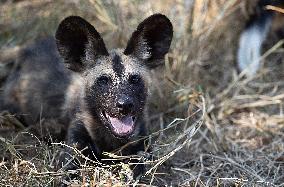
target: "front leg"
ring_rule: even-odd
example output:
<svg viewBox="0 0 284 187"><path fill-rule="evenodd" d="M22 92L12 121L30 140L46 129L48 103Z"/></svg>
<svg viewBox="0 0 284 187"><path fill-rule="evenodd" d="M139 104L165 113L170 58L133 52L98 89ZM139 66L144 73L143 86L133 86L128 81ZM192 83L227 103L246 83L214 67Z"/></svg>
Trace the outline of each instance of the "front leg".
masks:
<svg viewBox="0 0 284 187"><path fill-rule="evenodd" d="M62 168L61 169L65 171L71 170L75 170L79 168L80 168L80 161L84 163L84 158L75 158L77 153L73 150L75 149L79 151L86 157L87 157L92 160L96 161L98 159L98 151L96 147L92 142L92 140L82 122L80 121L76 121L75 123L71 124L68 130L67 139L67 143L68 147L65 147L60 157L60 164ZM63 180L69 181L71 177L71 180L79 176L76 174L72 174L68 177L64 177Z"/></svg>
<svg viewBox="0 0 284 187"><path fill-rule="evenodd" d="M139 180L145 173L146 172L145 161L153 159L152 158L152 150L150 146L149 145L147 140L141 140L141 142L137 145L136 150L138 152L134 153L142 158L138 160L135 160L131 161L139 164L133 165L132 164L133 175L134 179Z"/></svg>

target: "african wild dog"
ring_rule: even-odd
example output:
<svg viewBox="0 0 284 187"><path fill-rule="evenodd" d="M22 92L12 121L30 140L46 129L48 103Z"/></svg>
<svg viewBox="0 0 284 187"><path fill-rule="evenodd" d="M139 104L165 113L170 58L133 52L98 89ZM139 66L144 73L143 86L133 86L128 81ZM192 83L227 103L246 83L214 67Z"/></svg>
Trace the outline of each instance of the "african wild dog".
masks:
<svg viewBox="0 0 284 187"><path fill-rule="evenodd" d="M143 122L143 116L149 88L149 70L164 63L164 58L170 47L173 33L172 24L166 16L159 14L155 14L144 20L137 28L132 35L125 50L117 49L108 51L100 35L93 26L82 18L77 16L69 16L61 22L56 32L56 42L51 38L39 41L22 52L18 59L18 64L10 75L4 88L4 108L16 114L27 124L34 124L41 119L54 120L68 128L66 141L70 145L75 145L80 150L88 148L84 153L89 156L93 153L99 160L103 151L113 151L133 140L145 135L146 131ZM127 155L136 153L145 149L142 141L125 148L121 154ZM61 56L64 63L59 62ZM55 50L56 46L60 55ZM63 66L67 65L68 69Z"/></svg>

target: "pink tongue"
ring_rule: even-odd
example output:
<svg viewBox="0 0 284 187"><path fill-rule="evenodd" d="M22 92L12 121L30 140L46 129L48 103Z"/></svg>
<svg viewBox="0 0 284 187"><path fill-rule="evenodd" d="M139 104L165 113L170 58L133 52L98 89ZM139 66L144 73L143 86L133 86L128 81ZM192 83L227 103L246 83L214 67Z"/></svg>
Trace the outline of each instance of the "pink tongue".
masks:
<svg viewBox="0 0 284 187"><path fill-rule="evenodd" d="M134 124L133 120L131 116L122 117L121 119L111 117L107 115L110 121L112 126L113 126L114 130L117 134L126 134L132 131L134 126Z"/></svg>

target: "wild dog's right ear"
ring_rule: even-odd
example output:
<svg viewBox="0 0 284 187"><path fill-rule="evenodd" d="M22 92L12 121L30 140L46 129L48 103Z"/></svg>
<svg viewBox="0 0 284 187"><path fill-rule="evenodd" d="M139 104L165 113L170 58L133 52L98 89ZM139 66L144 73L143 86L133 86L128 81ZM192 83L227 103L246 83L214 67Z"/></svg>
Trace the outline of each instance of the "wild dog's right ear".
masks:
<svg viewBox="0 0 284 187"><path fill-rule="evenodd" d="M133 33L130 39L124 52L125 55L132 55L145 62L148 67L152 68L164 63L164 56L168 53L170 46L173 34L173 28L171 23L169 19L165 15L159 14L154 14L146 19L138 25L137 29Z"/></svg>
<svg viewBox="0 0 284 187"><path fill-rule="evenodd" d="M55 35L56 39L57 47L60 54L63 58L64 62L68 64L68 68L74 71L81 71L84 67L86 62L94 62L95 58L102 55L107 56L108 52L106 48L103 40L100 35L92 25L82 18L78 16L71 16L64 19L59 25Z"/></svg>

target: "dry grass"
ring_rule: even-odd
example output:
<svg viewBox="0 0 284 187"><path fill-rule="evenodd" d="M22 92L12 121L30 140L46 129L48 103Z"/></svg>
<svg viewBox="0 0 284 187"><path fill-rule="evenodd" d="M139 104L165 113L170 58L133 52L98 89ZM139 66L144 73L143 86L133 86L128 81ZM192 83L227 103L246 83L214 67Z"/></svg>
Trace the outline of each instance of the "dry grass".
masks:
<svg viewBox="0 0 284 187"><path fill-rule="evenodd" d="M265 46L267 51L263 57L262 68L256 76L249 79L244 77L243 73L237 74L235 66L235 56L239 34L253 9L253 1L223 0L212 1L208 0L194 1L189 0L153 1L124 0L120 1L79 0L65 1L9 0L0 4L0 46L0 70L6 65L3 55L38 37L53 34L60 20L69 15L81 15L90 21L102 33L108 47L120 47L125 45L130 34L142 19L156 12L164 13L171 19L175 30L173 43L164 70L160 70L153 82L153 94L150 104L149 124L152 133L150 137L154 148L155 160L146 162L147 168L146 177L139 183L161 186L167 185L196 186L284 186L284 123L283 108L284 72L283 53L280 40L271 33ZM56 181L67 174L53 167L62 145L44 143L25 130L14 118L6 113L2 113L0 120L0 148L1 152L0 171L0 186L56 186ZM86 158L80 170L74 172L80 173L81 179L73 182L73 186L94 186L98 185L113 186L122 186L133 184L131 171L128 164L118 166L95 164ZM114 159L125 159L113 155ZM77 156L81 156L80 152L75 151Z"/></svg>

